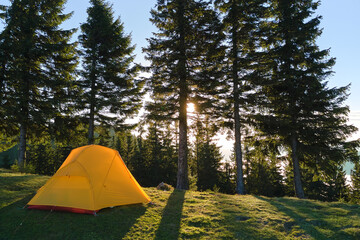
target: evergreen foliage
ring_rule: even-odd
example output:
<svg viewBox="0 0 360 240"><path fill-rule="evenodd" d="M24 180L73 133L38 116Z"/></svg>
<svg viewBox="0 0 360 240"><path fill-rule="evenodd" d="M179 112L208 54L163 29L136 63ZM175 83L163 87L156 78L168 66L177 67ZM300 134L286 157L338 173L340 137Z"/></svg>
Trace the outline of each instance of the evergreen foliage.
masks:
<svg viewBox="0 0 360 240"><path fill-rule="evenodd" d="M111 5L102 0L91 0L91 7L87 9L88 15L87 22L81 25L81 34L79 37L79 41L82 47L81 52L83 63L83 69L81 72L82 79L77 82L83 88L83 96L80 100L80 103L84 103L82 107L89 121L88 142L90 144L94 143L94 134L95 124L99 124L105 127L120 127L124 125L125 118L133 115L138 112L141 106L142 86L144 82L136 78L141 67L133 63L134 57L132 54L135 46L131 46L131 36L125 34L123 23L118 19L114 20L112 9Z"/></svg>
<svg viewBox="0 0 360 240"><path fill-rule="evenodd" d="M146 146L147 162L149 163L147 173L146 172L147 178L146 184L153 186L157 186L160 182L165 182L171 185L175 185L176 181L177 161L176 152L171 132L168 126L155 121L150 123L149 128L148 135L145 141Z"/></svg>
<svg viewBox="0 0 360 240"><path fill-rule="evenodd" d="M197 114L197 118L195 122L195 140L194 147L196 167L197 183L196 183L198 191L203 191L208 189L213 190L217 187L219 187L220 177L220 168L222 157L220 151L220 147L218 147L214 141L215 134L214 127L211 127L210 121L209 117Z"/></svg>
<svg viewBox="0 0 360 240"><path fill-rule="evenodd" d="M1 74L2 90L1 107L1 119L6 125L7 133L12 134L14 130L20 132L19 155L18 162L21 167L25 159L26 142L30 135L43 131L50 119L68 113L69 94L73 87L73 73L77 64L75 52L75 45L69 42L74 30L62 30L59 25L69 18L72 14L63 14L64 0L45 1L35 0L13 0L10 7L6 8L5 21L5 30L1 33L0 48L0 55L7 57L1 60Z"/></svg>
<svg viewBox="0 0 360 240"><path fill-rule="evenodd" d="M264 3L267 1L259 0L246 1L242 0L217 0L216 4L219 10L224 13L223 21L226 31L229 44L227 54L227 60L228 64L223 67L226 78L225 82L227 91L224 97L227 100L222 110L227 120L227 125L234 131L235 147L235 157L237 173L237 183L236 192L239 194L245 194L243 174L243 158L241 136L242 126L244 122L249 122L249 117L247 113L251 107L254 107L254 99L251 93L255 87L251 80L251 76L253 72L254 63L256 50L260 47L258 46L259 30L259 25L265 12Z"/></svg>
<svg viewBox="0 0 360 240"><path fill-rule="evenodd" d="M256 136L252 137L248 137L245 142L245 152L246 156L245 163L245 183L246 191L250 194L262 195L271 197L278 196L285 196L285 186L281 172L280 165L281 167L282 162L280 157L280 153L278 149L278 142L270 139L259 138Z"/></svg>
<svg viewBox="0 0 360 240"><path fill-rule="evenodd" d="M351 172L351 178L352 184L351 191L351 195L350 197L352 202L356 203L360 203L360 163L356 163L353 170Z"/></svg>
<svg viewBox="0 0 360 240"><path fill-rule="evenodd" d="M315 40L321 35L320 16L313 17L320 1L310 0L214 0L159 0L151 12L151 21L159 30L148 40L149 46L143 50L151 64L148 68L151 75L145 84L152 99L146 103L146 118L142 119L135 134L124 121L138 112L142 105L144 80L137 76L142 67L134 63L134 48L131 44L131 36L124 33L124 27L119 18L115 20L111 5L103 0L91 0L87 21L81 25L80 51L75 50L76 44L69 41L75 30L63 30L59 26L72 15L63 13L65 0L42 1L38 0L10 0L11 6L0 5L0 18L6 24L0 35L0 152L9 149L19 140L19 165L12 165L11 169L51 175L57 170L73 148L88 144L98 144L118 150L128 168L142 186L157 186L161 181L181 189L196 188L202 191L211 190L234 194L252 194L278 197L286 195L328 201L345 201L360 202L360 164L358 153L359 141L346 141L357 129L347 123L349 108L343 104L348 96L349 87L329 87L326 80L331 74L336 59L329 57L329 50L320 50ZM225 128L235 138L234 154L229 161L225 161L216 142L216 134ZM347 181L343 166L348 160L356 165L351 174L351 187ZM7 152L2 152L3 163L8 166L12 161ZM196 105L196 113L189 115L187 107L190 102ZM78 57L82 57L82 68L76 71Z"/></svg>
<svg viewBox="0 0 360 240"><path fill-rule="evenodd" d="M171 119L179 121L179 139L177 188L182 189L188 189L188 149L187 134L188 130L187 121L187 103L193 98L197 99L198 104L210 106L216 101L208 98L209 92L202 91L202 89L215 90L217 85L215 80L219 71L218 58L215 56L218 54L217 49L221 50L221 37L220 24L216 14L210 6L209 2L201 0L169 0L167 1L159 0L154 8L151 12L152 16L150 20L159 29L152 38L148 39L150 45L144 50L147 55L147 59L151 61L150 69L152 72L152 77L148 80L148 85L153 101L147 104L150 119L167 120Z"/></svg>
<svg viewBox="0 0 360 240"><path fill-rule="evenodd" d="M266 101L263 102L263 110L258 119L261 123L258 127L269 137L279 137L287 151L291 156L294 175L295 195L300 198L305 198L301 178L300 162L303 162L312 168L318 167L325 170L328 166L341 164L348 159L355 159L359 156L351 154L358 145L357 141L347 143L346 138L356 131L355 127L347 124L348 107L343 105L346 98L349 87L331 88L327 86L326 78L332 74L331 68L335 62L334 58L328 58L329 50L319 50L315 40L321 33L319 26L321 16L312 17L320 2L309 0L304 1L286 0L273 0L272 5L272 14L265 26L268 32L262 43L268 54L260 61L265 62L267 72L258 72L262 77L261 90L260 95L266 96Z"/></svg>

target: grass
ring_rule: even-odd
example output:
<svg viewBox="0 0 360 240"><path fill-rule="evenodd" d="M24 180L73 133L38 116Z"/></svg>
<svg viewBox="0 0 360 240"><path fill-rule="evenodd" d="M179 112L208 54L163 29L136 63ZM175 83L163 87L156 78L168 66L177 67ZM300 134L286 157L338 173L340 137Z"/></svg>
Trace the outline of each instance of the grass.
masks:
<svg viewBox="0 0 360 240"><path fill-rule="evenodd" d="M155 204L123 206L101 210L97 216L60 212L33 210L23 208L35 193L37 189L45 183L48 177L44 176L14 173L0 168L0 239L247 239L360 239L360 206L337 202L331 203L308 200L299 200L295 198L271 198L247 195L243 196L222 194L211 192L181 191L177 190L170 192L160 191L153 188L144 188Z"/></svg>

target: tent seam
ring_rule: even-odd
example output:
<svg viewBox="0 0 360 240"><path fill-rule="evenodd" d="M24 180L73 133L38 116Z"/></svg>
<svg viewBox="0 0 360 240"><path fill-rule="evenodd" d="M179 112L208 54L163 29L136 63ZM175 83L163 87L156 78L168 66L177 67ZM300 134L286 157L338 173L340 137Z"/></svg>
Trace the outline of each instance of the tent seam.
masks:
<svg viewBox="0 0 360 240"><path fill-rule="evenodd" d="M75 160L74 164L75 162L79 164L81 168L85 171L86 175L87 175L91 190L93 206L94 211L95 209L95 201L93 187L92 180L91 182L90 176L86 169L85 168L80 162L76 161Z"/></svg>
<svg viewBox="0 0 360 240"><path fill-rule="evenodd" d="M97 197L103 192L105 181L106 183L107 178L111 168L112 168L113 163L116 156L116 151L112 160L106 175L103 182Z"/></svg>
<svg viewBox="0 0 360 240"><path fill-rule="evenodd" d="M62 169L70 164L74 162L75 159L77 159L77 157L87 149L93 145L89 145L91 146L86 146L77 154L73 157L74 160L70 162L66 165L62 167L60 167L54 175L56 175L57 172L61 169ZM73 150L69 153L71 154L71 153Z"/></svg>

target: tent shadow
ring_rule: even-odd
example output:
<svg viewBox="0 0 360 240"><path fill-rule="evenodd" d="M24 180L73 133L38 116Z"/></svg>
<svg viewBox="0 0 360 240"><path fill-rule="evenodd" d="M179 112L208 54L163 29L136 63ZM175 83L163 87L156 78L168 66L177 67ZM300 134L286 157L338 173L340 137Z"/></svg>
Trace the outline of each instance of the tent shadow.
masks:
<svg viewBox="0 0 360 240"><path fill-rule="evenodd" d="M184 190L179 190L175 189L171 194L168 199L167 204L163 210L161 221L159 227L156 232L154 239L158 240L163 239L178 239L180 232L181 221L184 199L186 191Z"/></svg>
<svg viewBox="0 0 360 240"><path fill-rule="evenodd" d="M134 224L146 211L146 206L142 204L136 204L111 208L107 208L100 211L96 217L92 215L57 211L47 211L35 209L27 209L22 207L32 198L33 194L31 194L11 204L0 209L0 239L29 239L30 237L33 239L103 239L105 235L107 239L122 239Z"/></svg>

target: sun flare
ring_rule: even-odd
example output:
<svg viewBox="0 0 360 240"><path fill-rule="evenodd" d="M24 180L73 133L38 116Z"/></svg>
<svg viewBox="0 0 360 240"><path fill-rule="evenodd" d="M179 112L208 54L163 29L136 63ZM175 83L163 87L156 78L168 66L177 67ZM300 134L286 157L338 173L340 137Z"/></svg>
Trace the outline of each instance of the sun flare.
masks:
<svg viewBox="0 0 360 240"><path fill-rule="evenodd" d="M187 103L187 112L190 113L195 113L196 109L195 108L195 104L190 102L191 103Z"/></svg>

